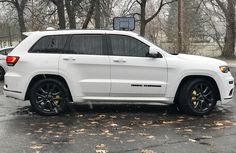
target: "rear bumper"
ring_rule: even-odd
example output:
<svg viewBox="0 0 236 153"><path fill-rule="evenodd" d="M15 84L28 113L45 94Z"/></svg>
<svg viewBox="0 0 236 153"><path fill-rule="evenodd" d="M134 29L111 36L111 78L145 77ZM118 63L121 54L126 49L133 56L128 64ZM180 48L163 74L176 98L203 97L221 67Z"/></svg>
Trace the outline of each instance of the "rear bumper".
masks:
<svg viewBox="0 0 236 153"><path fill-rule="evenodd" d="M23 96L22 92L16 91L7 90L4 84L4 89L3 90L4 96L13 98L21 100L24 100L24 94Z"/></svg>

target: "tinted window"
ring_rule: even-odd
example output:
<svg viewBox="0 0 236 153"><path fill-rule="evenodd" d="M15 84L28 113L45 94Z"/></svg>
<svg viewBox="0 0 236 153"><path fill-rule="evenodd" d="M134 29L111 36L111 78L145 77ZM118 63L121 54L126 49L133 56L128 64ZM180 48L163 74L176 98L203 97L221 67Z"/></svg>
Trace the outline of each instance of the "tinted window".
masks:
<svg viewBox="0 0 236 153"><path fill-rule="evenodd" d="M10 48L8 49L5 50L6 55L7 55L15 48Z"/></svg>
<svg viewBox="0 0 236 153"><path fill-rule="evenodd" d="M110 35L111 45L112 50L113 54L113 55L124 56L129 56L142 57L146 57L146 54L149 50L149 46L134 38L128 36L118 35Z"/></svg>
<svg viewBox="0 0 236 153"><path fill-rule="evenodd" d="M84 54L97 55L101 55L103 54L102 35L73 35L70 44L70 52L77 54Z"/></svg>
<svg viewBox="0 0 236 153"><path fill-rule="evenodd" d="M4 55L8 55L13 49L14 48L10 48L6 49L2 50L1 49L0 54Z"/></svg>
<svg viewBox="0 0 236 153"><path fill-rule="evenodd" d="M42 38L37 42L36 43L31 49L30 52L33 53L58 53L62 52L64 48L66 43L67 37L66 35L62 36L46 36Z"/></svg>
<svg viewBox="0 0 236 153"><path fill-rule="evenodd" d="M5 50L1 50L0 53L2 55L6 55L6 51Z"/></svg>

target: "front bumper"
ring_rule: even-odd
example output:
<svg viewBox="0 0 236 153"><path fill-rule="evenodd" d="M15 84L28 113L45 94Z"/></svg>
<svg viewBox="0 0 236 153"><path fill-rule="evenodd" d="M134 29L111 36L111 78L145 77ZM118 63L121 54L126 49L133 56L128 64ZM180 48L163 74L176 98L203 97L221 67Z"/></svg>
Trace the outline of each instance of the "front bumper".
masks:
<svg viewBox="0 0 236 153"><path fill-rule="evenodd" d="M230 74L223 77L222 76L222 80L221 78L222 85L219 86L219 88L221 95L221 104L225 104L231 101L232 101L234 92L234 85L235 87L234 79L230 73L228 73Z"/></svg>

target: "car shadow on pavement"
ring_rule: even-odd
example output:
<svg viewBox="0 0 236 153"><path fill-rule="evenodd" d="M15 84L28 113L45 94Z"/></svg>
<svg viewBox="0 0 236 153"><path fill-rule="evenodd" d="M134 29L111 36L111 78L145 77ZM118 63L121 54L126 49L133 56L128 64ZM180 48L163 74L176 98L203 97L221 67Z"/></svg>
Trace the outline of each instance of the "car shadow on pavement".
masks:
<svg viewBox="0 0 236 153"><path fill-rule="evenodd" d="M69 106L69 110L66 114L67 115L80 114L78 113L89 114L97 114L101 113L112 114L114 113L119 114L128 114L126 113L135 114L143 114L145 117L145 114L166 115L164 116L178 116L185 115L177 109L175 105L142 105L122 104L117 105L115 104L87 104L72 104ZM226 117L230 114L234 114L233 113L229 108L226 108L221 106L217 106L215 110L207 116L217 118L222 118ZM14 115L37 115L37 114L33 109L31 106L24 106L26 107L21 107L17 109L15 113L12 114ZM63 114L59 116L61 116L66 115L64 114Z"/></svg>

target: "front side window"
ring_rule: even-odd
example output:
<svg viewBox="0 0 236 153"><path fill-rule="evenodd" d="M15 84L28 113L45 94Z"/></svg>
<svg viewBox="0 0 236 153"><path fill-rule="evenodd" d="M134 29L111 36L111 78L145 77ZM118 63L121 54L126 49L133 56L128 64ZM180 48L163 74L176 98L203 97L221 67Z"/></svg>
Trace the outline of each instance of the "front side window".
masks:
<svg viewBox="0 0 236 153"><path fill-rule="evenodd" d="M66 35L58 35L54 36L46 36L42 38L38 41L36 43L30 50L29 52L34 53L60 53L62 52L64 48L66 43L67 37Z"/></svg>
<svg viewBox="0 0 236 153"><path fill-rule="evenodd" d="M142 57L146 57L146 52L147 54L149 50L149 46L138 40L134 38L128 36L120 35L110 35L111 47L113 54L113 55L120 56L127 56Z"/></svg>
<svg viewBox="0 0 236 153"><path fill-rule="evenodd" d="M93 35L95 34L88 35L83 34L79 35L73 35L71 39L70 46L70 52L74 53L75 54L80 54L97 55L102 55L103 53L103 42L102 40L103 36L101 35Z"/></svg>

